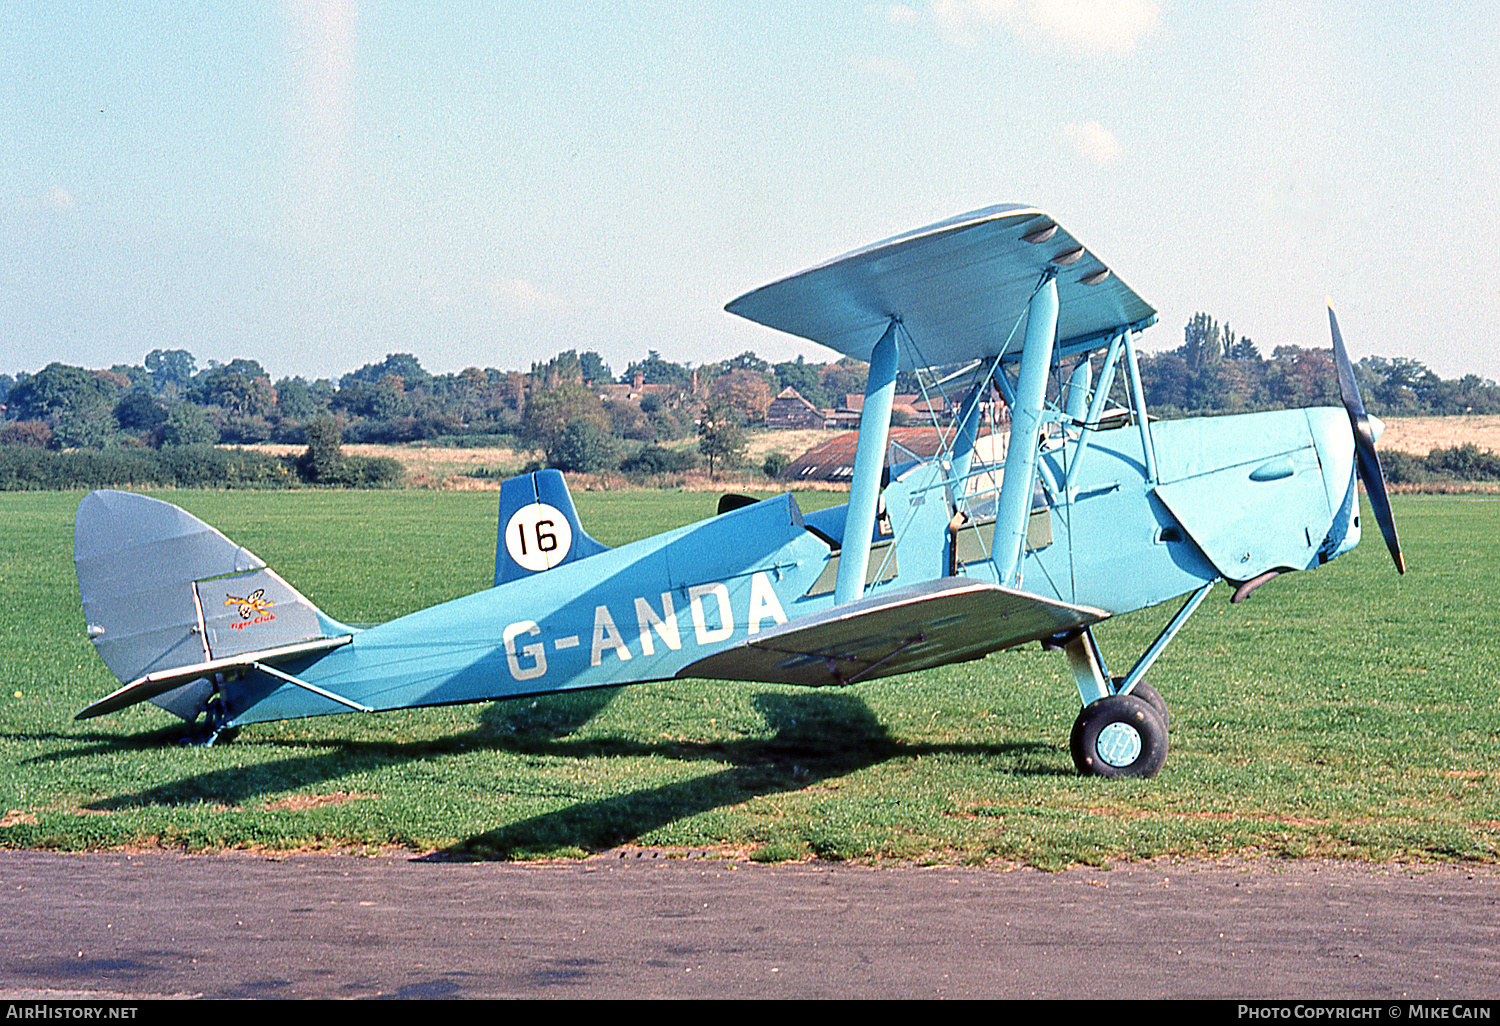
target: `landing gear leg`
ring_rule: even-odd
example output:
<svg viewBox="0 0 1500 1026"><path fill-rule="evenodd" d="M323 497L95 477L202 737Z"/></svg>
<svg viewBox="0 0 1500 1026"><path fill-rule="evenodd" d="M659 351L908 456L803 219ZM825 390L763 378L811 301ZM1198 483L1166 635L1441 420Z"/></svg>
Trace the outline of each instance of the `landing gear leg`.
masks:
<svg viewBox="0 0 1500 1026"><path fill-rule="evenodd" d="M1125 677L1112 677L1088 627L1055 640L1068 656L1083 707L1075 723L1070 740L1071 753L1079 771L1108 777L1151 776L1160 770L1167 753L1168 705L1160 694L1141 679L1159 655L1209 593L1214 583L1210 580L1191 595Z"/></svg>

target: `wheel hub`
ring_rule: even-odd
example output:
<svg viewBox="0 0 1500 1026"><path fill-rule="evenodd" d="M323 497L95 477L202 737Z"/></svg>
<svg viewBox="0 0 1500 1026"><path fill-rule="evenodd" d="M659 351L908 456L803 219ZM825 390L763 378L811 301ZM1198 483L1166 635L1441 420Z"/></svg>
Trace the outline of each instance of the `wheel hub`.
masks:
<svg viewBox="0 0 1500 1026"><path fill-rule="evenodd" d="M1135 728L1124 722L1116 722L1108 725L1099 732L1095 745L1096 751L1100 759L1111 766L1119 768L1129 766L1140 756L1142 749L1141 735Z"/></svg>

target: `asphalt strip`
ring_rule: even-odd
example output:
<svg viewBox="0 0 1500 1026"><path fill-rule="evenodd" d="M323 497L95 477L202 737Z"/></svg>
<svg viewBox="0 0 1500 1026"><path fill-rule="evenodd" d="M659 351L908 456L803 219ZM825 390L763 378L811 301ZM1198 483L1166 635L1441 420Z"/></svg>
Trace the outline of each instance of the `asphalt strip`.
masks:
<svg viewBox="0 0 1500 1026"><path fill-rule="evenodd" d="M0 863L0 998L128 1000L180 997L395 998L1197 998L1251 1000L1496 1000L1500 992L1500 870L1495 867L1383 865L1318 861L1154 862L1060 871L968 867L888 868L821 863L770 866L645 852L619 852L580 862L530 864L448 861L404 855L187 856L160 852L73 855L3 850Z"/></svg>

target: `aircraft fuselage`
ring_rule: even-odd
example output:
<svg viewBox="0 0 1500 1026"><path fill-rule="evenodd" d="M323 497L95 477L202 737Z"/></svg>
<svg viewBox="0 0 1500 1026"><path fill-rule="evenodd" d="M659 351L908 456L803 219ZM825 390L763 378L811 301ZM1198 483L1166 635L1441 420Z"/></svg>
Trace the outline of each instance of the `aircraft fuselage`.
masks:
<svg viewBox="0 0 1500 1026"><path fill-rule="evenodd" d="M282 666L300 679L374 709L477 701L671 678L690 663L785 622L831 608L843 506L803 516L791 495L781 495L359 631L348 645ZM1313 567L1358 542L1351 434L1342 409L1314 409L1152 423L1157 479L1149 481L1141 433L1131 428L1095 432L1069 495L1054 492L1035 510L1017 587L1040 595L1122 614L1192 592L1218 577L1242 582L1268 570ZM942 464L927 461L899 468L883 492L885 511L873 541L866 578L870 594L958 573L979 580L996 582L982 523L954 535ZM348 707L278 680L249 674L227 698L230 718L240 723L347 711ZM1044 480L1064 482L1078 443L1072 438L1042 454Z"/></svg>

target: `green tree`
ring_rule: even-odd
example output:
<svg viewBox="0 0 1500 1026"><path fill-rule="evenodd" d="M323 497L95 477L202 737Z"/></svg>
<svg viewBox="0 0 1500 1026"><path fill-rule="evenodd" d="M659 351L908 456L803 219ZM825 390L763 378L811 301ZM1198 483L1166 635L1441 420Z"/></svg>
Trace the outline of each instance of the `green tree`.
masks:
<svg viewBox="0 0 1500 1026"><path fill-rule="evenodd" d="M51 429L45 422L36 420L9 422L0 431L0 445L13 445L31 448L44 449L49 447L53 436Z"/></svg>
<svg viewBox="0 0 1500 1026"><path fill-rule="evenodd" d="M321 484L347 484L349 475L347 461L342 452L342 431L333 417L317 417L306 426L305 431L308 447L297 461L297 468L300 476L308 482Z"/></svg>
<svg viewBox="0 0 1500 1026"><path fill-rule="evenodd" d="M641 375L644 384L666 384L675 385L686 389L692 377L692 372L685 366L664 360L656 350L649 350L646 360L631 363L619 379L619 383L632 384L637 373Z"/></svg>
<svg viewBox="0 0 1500 1026"><path fill-rule="evenodd" d="M767 454L762 465L762 471L769 478L776 479L792 461L792 457L778 449Z"/></svg>
<svg viewBox="0 0 1500 1026"><path fill-rule="evenodd" d="M749 369L736 368L722 375L715 380L710 391L711 396L723 399L739 416L744 423L764 423L767 409L773 397L771 386L766 375Z"/></svg>
<svg viewBox="0 0 1500 1026"><path fill-rule="evenodd" d="M99 373L55 362L16 384L7 397L8 415L19 420L51 420L64 411L70 411L79 416L92 416L102 411L107 417L120 391L114 383Z"/></svg>
<svg viewBox="0 0 1500 1026"><path fill-rule="evenodd" d="M1418 413L1429 412L1433 404L1431 400L1440 392L1441 381L1436 374L1417 360L1401 357L1387 359L1373 357L1361 362L1365 367L1374 372L1377 380L1371 398L1378 408L1394 412Z"/></svg>
<svg viewBox="0 0 1500 1026"><path fill-rule="evenodd" d="M593 420L581 419L567 424L560 436L547 451L549 465L559 470L574 472L595 473L615 468L616 462L614 439Z"/></svg>
<svg viewBox="0 0 1500 1026"><path fill-rule="evenodd" d="M1340 405L1337 377L1331 350L1305 348L1297 346L1278 346L1273 351L1268 370L1268 383L1272 401L1286 408L1297 408L1321 405Z"/></svg>
<svg viewBox="0 0 1500 1026"><path fill-rule="evenodd" d="M744 458L748 442L737 412L724 397L715 397L710 399L704 410L699 425L699 450L708 460L711 479L716 479L720 470L732 467Z"/></svg>
<svg viewBox="0 0 1500 1026"><path fill-rule="evenodd" d="M575 349L560 353L545 363L532 363L530 374L532 387L549 390L561 384L582 384L585 379L582 362Z"/></svg>
<svg viewBox="0 0 1500 1026"><path fill-rule="evenodd" d="M597 352L589 351L579 355L580 367L583 380L588 383L607 383L613 380L612 371Z"/></svg>
<svg viewBox="0 0 1500 1026"><path fill-rule="evenodd" d="M868 375L868 364L846 357L834 363L824 366L822 370L823 390L829 405L836 408L843 406L847 394L864 394Z"/></svg>
<svg viewBox="0 0 1500 1026"><path fill-rule="evenodd" d="M157 430L156 434L162 446L184 446L213 444L219 441L219 431L209 420L203 408L189 403L179 403L168 409L166 420Z"/></svg>
<svg viewBox="0 0 1500 1026"><path fill-rule="evenodd" d="M244 417L267 417L273 414L275 407L275 395L267 375L257 362L237 359L226 365L213 367L196 376L188 398L203 405L216 406L229 414Z"/></svg>
<svg viewBox="0 0 1500 1026"><path fill-rule="evenodd" d="M180 390L184 390L189 386L196 371L196 360L189 351L180 349L168 350L155 349L145 356L145 369L149 373L155 390L159 392L168 384L174 385Z"/></svg>
<svg viewBox="0 0 1500 1026"><path fill-rule="evenodd" d="M1195 314L1184 329L1184 344L1176 351L1184 360L1189 370L1196 372L1208 364L1218 362L1224 354L1219 326L1215 320L1206 313L1200 312Z"/></svg>
<svg viewBox="0 0 1500 1026"><path fill-rule="evenodd" d="M746 351L736 356L716 364L706 365L701 369L700 381L704 372L711 378L737 370L753 372L760 375L769 376L772 372L772 367L768 362L760 358L751 351Z"/></svg>
<svg viewBox="0 0 1500 1026"><path fill-rule="evenodd" d="M830 406L824 392L820 365L807 364L800 354L795 361L776 364L773 369L776 377L776 391L779 392L786 387L792 387L816 407L825 408Z"/></svg>
<svg viewBox="0 0 1500 1026"><path fill-rule="evenodd" d="M126 394L114 407L114 416L121 429L128 431L147 431L155 428L165 422L167 415L166 409L154 400L149 393L141 389L136 389Z"/></svg>
<svg viewBox="0 0 1500 1026"><path fill-rule="evenodd" d="M328 397L320 394L301 377L282 378L275 384L276 400L279 414L283 418L299 421L305 421L327 410Z"/></svg>
<svg viewBox="0 0 1500 1026"><path fill-rule="evenodd" d="M430 378L428 372L423 369L415 356L408 353L394 353L387 355L382 362L367 364L357 370L343 376L339 383L341 388L355 381L371 384L377 384L388 375L400 378L404 388L415 388L426 384Z"/></svg>
<svg viewBox="0 0 1500 1026"><path fill-rule="evenodd" d="M1226 325L1225 332L1225 339L1226 355L1230 360L1249 362L1259 362L1263 359L1258 349L1249 337L1234 339L1232 334Z"/></svg>
<svg viewBox="0 0 1500 1026"><path fill-rule="evenodd" d="M531 394L521 421L521 438L528 446L540 449L546 454L549 464L556 465L553 458L562 458L562 446L574 443L563 441L571 423L586 421L592 423L600 434L608 434L609 419L596 393L577 381L569 381Z"/></svg>

